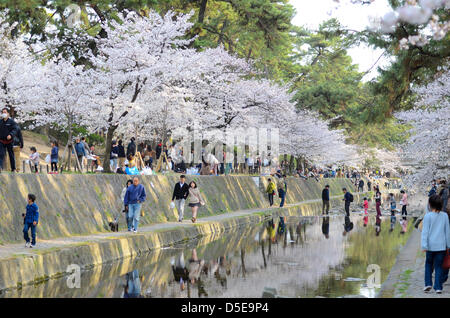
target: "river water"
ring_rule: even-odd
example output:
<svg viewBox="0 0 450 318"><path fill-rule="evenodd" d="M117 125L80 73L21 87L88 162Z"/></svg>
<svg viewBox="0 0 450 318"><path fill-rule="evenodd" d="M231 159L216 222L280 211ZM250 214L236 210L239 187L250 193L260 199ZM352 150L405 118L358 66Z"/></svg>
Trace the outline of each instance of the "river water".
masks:
<svg viewBox="0 0 450 318"><path fill-rule="evenodd" d="M338 297L346 295L359 295L374 298L379 289L377 285L384 281L394 263L399 250L406 242L412 230L412 220L408 220L407 232L403 234L398 215L394 230L390 232L390 216L382 216L381 231L377 237L375 230L375 216L371 213L366 227L361 213L350 213L354 228L344 236L344 216L336 211L328 217L312 216L285 216L284 226L280 224L280 217L268 218L260 224L254 224L219 236L212 235L178 245L150 252L138 258L124 260L82 271L80 288L69 288L68 277L52 279L40 284L2 292L0 297L202 297L261 297L265 291L284 297ZM379 279L366 281L371 276Z"/></svg>

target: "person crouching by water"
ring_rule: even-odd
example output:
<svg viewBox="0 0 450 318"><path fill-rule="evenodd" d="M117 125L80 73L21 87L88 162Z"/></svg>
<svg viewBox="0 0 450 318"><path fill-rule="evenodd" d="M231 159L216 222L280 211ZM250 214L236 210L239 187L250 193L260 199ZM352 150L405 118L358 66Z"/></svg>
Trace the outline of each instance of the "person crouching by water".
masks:
<svg viewBox="0 0 450 318"><path fill-rule="evenodd" d="M125 194L124 201L124 205L128 207L128 218L132 218L133 226L133 232L137 234L139 220L140 218L141 207L146 198L146 193L145 189L143 185L139 183L139 179L135 176L133 179L133 184L128 187Z"/></svg>
<svg viewBox="0 0 450 318"><path fill-rule="evenodd" d="M128 230L129 231L133 230L132 229L132 218L129 218L128 212L129 212L128 206L124 204L124 208L123 213L125 213L126 222ZM123 189L121 195L121 201L124 202L126 192L128 187L132 185L133 183L133 179L132 181L131 179L127 181L126 185Z"/></svg>
<svg viewBox="0 0 450 318"><path fill-rule="evenodd" d="M205 204L204 200L201 197L200 192L195 181L191 181L189 185L189 199L190 197L189 204L190 208L191 206L192 214L192 222L195 223L197 219L197 215L198 207Z"/></svg>
<svg viewBox="0 0 450 318"><path fill-rule="evenodd" d="M34 248L36 244L36 228L39 221L39 209L36 203L36 196L32 194L28 194L28 203L26 207L26 214L21 214L24 218L24 229L23 227L24 238L26 242L25 247ZM30 245L30 240L28 232L31 227L31 232L32 238Z"/></svg>
<svg viewBox="0 0 450 318"><path fill-rule="evenodd" d="M434 289L437 294L441 294L444 277L443 274L442 264L447 251L450 247L450 227L448 215L442 212L442 198L438 195L432 195L429 199L429 211L425 216L423 220L423 225L421 239L421 244L422 250L426 253L425 270L425 283L424 292L429 292L432 288L432 276L433 268L435 271L435 276Z"/></svg>

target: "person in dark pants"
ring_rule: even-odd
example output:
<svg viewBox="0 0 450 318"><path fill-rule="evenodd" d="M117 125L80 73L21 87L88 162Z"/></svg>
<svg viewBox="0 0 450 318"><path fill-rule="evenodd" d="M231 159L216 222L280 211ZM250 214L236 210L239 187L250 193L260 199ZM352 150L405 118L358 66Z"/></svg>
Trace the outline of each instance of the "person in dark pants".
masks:
<svg viewBox="0 0 450 318"><path fill-rule="evenodd" d="M180 178L180 182L175 183L172 199L173 203L175 199L175 204L177 208L179 216L179 222L183 222L184 212L185 202L189 194L189 187L187 183L185 181L185 175L181 175Z"/></svg>
<svg viewBox="0 0 450 318"><path fill-rule="evenodd" d="M350 217L348 215L346 216L345 217L344 227L343 236L346 236L348 232L349 233L352 230L354 225L352 221L351 223Z"/></svg>
<svg viewBox="0 0 450 318"><path fill-rule="evenodd" d="M118 167L122 169L123 170L125 166L125 162L126 158L125 150L123 145L123 141L121 140L118 141L118 147L117 145L118 151Z"/></svg>
<svg viewBox="0 0 450 318"><path fill-rule="evenodd" d="M276 186L274 182L269 178L268 181L268 185L266 189L266 193L267 192L270 205L271 206L273 206L274 201L274 197L276 189Z"/></svg>
<svg viewBox="0 0 450 318"><path fill-rule="evenodd" d="M433 287L437 294L442 294L443 280L445 279L442 267L442 264L447 251L450 247L450 227L448 215L442 212L442 198L438 195L432 195L428 201L430 212L426 214L423 220L423 225L421 239L421 244L422 250L426 253L425 270L425 283L424 292L429 292ZM434 286L432 286L432 277L433 269L435 272L435 279Z"/></svg>
<svg viewBox="0 0 450 318"><path fill-rule="evenodd" d="M362 179L360 179L359 182L358 192L363 192L364 186L364 180Z"/></svg>
<svg viewBox="0 0 450 318"><path fill-rule="evenodd" d="M0 173L3 168L3 161L7 150L10 159L11 171L14 173L16 169L15 164L15 158L13 149L14 139L18 132L18 127L14 120L10 116L9 112L7 108L3 108L2 110L0 122Z"/></svg>
<svg viewBox="0 0 450 318"><path fill-rule="evenodd" d="M277 187L278 189L278 193L281 201L280 202L280 207L283 207L285 202L285 199L287 191L286 175L283 175L282 178L278 177ZM276 174L279 176L280 176L280 174Z"/></svg>
<svg viewBox="0 0 450 318"><path fill-rule="evenodd" d="M322 223L322 232L327 240L328 238L329 240L329 216L327 216L323 218Z"/></svg>
<svg viewBox="0 0 450 318"><path fill-rule="evenodd" d="M22 133L20 128L17 124L17 133L14 137L13 146L14 157L16 164L16 171L19 172L20 172L20 161L18 165L17 162L18 160L19 162L20 158L21 149L23 149L24 145L24 143Z"/></svg>
<svg viewBox="0 0 450 318"><path fill-rule="evenodd" d="M349 192L348 192L346 188L343 188L344 196L345 206L345 210L346 216L349 216L350 203L353 201L352 198L352 194Z"/></svg>
<svg viewBox="0 0 450 318"><path fill-rule="evenodd" d="M134 157L136 153L136 148L135 139L133 136L130 141L130 142L127 147L127 152L126 154L127 158L130 154Z"/></svg>
<svg viewBox="0 0 450 318"><path fill-rule="evenodd" d="M329 199L330 201L329 194L329 185L326 185L322 192L322 197L323 205L322 214L325 214L325 207L326 209L326 214L328 215L330 207Z"/></svg>
<svg viewBox="0 0 450 318"><path fill-rule="evenodd" d="M36 228L39 221L39 209L36 203L36 196L32 194L28 194L28 203L26 207L26 214L21 214L24 218L24 229L23 227L24 238L26 242L25 247L29 247L31 248L35 247L36 243ZM28 233L31 228L31 232L32 238L30 245L30 239Z"/></svg>
<svg viewBox="0 0 450 318"><path fill-rule="evenodd" d="M51 144L52 148L51 149L51 171L52 173L57 172L58 172L58 166L57 168L58 160L58 145L57 141L53 141Z"/></svg>

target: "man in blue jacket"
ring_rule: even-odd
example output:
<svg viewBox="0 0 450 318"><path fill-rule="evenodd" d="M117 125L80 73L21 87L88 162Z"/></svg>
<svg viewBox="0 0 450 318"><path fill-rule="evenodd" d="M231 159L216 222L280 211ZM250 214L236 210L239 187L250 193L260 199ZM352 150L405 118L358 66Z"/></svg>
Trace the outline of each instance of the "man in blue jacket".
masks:
<svg viewBox="0 0 450 318"><path fill-rule="evenodd" d="M349 216L350 203L353 201L352 196L353 195L349 192L348 192L346 188L343 188L344 195L345 207L346 216Z"/></svg>
<svg viewBox="0 0 450 318"><path fill-rule="evenodd" d="M146 194L144 186L141 184L139 184L139 180L136 176L133 180L133 184L128 187L125 194L124 201L124 205L128 207L128 217L133 220L132 225L133 223L133 228L130 227L131 223L129 226L128 231L133 230L136 234L137 232L142 202L144 202L146 198Z"/></svg>
<svg viewBox="0 0 450 318"><path fill-rule="evenodd" d="M36 243L36 229L39 219L39 208L35 202L36 196L32 194L28 194L28 203L26 207L26 214L21 214L24 218L24 227L23 231L24 235L24 238L26 242L25 247L29 247L31 248L35 247ZM29 234L28 234L30 227L31 229L32 241L30 242Z"/></svg>

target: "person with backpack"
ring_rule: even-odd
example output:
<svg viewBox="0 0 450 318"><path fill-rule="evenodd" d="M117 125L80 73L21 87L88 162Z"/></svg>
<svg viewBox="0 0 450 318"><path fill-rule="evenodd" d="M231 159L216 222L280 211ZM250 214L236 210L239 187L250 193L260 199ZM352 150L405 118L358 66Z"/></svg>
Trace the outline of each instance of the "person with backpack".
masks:
<svg viewBox="0 0 450 318"><path fill-rule="evenodd" d="M274 197L276 189L276 186L274 182L269 177L268 181L268 185L266 189L266 193L267 192L270 205L270 208L273 205L274 201Z"/></svg>
<svg viewBox="0 0 450 318"><path fill-rule="evenodd" d="M350 204L354 199L353 200L353 195L349 192L348 192L346 188L343 188L344 195L345 207L346 216L349 216Z"/></svg>
<svg viewBox="0 0 450 318"><path fill-rule="evenodd" d="M450 227L448 215L446 213L442 213L442 198L438 195L434 195L429 198L428 203L430 212L426 214L423 220L423 225L421 239L421 248L426 253L425 270L425 283L424 292L429 292L433 287L437 294L441 294L444 277L442 266L445 256L450 246ZM434 286L432 286L432 277L433 269L435 272L435 279Z"/></svg>

